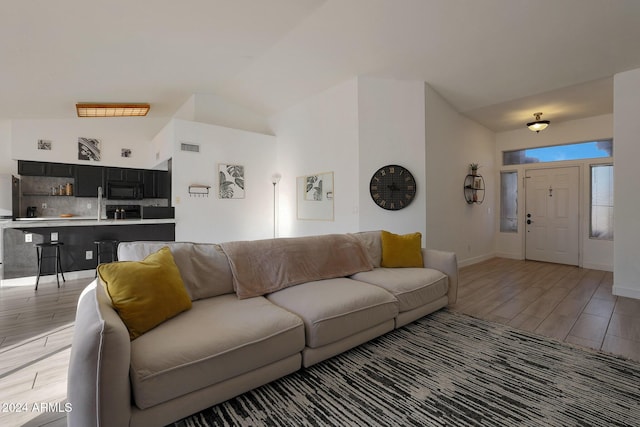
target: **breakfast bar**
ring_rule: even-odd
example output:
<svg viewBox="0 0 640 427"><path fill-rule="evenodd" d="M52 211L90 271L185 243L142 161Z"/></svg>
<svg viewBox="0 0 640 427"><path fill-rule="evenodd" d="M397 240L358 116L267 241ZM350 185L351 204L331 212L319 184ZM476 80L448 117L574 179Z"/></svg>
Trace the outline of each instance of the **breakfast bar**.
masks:
<svg viewBox="0 0 640 427"><path fill-rule="evenodd" d="M70 218L52 217L24 218L19 220L2 223L2 244L6 249L3 253L3 280L36 276L38 268L35 244L53 241L59 241L63 243L61 250L61 264L64 272L70 272L96 269L95 240L138 241L175 241L175 220L171 218L167 219L100 219L80 216ZM54 260L43 260L42 274L54 274L55 269Z"/></svg>

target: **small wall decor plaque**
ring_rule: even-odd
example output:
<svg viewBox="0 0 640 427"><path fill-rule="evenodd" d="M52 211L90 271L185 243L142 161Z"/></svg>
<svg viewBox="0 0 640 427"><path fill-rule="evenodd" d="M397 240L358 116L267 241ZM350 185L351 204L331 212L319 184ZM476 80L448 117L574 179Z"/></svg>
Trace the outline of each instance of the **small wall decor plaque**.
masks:
<svg viewBox="0 0 640 427"><path fill-rule="evenodd" d="M130 158L132 154L132 150L127 148L122 148L121 151L121 157Z"/></svg>
<svg viewBox="0 0 640 427"><path fill-rule="evenodd" d="M219 189L218 194L220 199L237 199L245 197L245 190L244 167L245 166L228 164L219 164L218 170L219 180Z"/></svg>
<svg viewBox="0 0 640 427"><path fill-rule="evenodd" d="M37 142L37 149L42 150L51 150L52 148L52 141L50 140L39 139Z"/></svg>

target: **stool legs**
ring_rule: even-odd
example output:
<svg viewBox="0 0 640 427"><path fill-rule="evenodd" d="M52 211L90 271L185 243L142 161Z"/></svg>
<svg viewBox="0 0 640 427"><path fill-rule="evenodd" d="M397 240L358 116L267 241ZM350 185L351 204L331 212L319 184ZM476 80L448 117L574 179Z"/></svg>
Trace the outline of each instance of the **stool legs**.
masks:
<svg viewBox="0 0 640 427"><path fill-rule="evenodd" d="M58 271L61 276L62 276L63 282L66 282L62 268L61 263L60 250L59 246L56 246L56 278L58 287L59 289L60 285L58 275Z"/></svg>
<svg viewBox="0 0 640 427"><path fill-rule="evenodd" d="M39 280L41 274L42 258L41 248L37 246L36 245L37 256L37 260L38 270L35 289L37 292L38 288Z"/></svg>
<svg viewBox="0 0 640 427"><path fill-rule="evenodd" d="M98 240L94 242L96 249L96 256L97 266L103 262L103 258L106 258L102 250L103 249L103 245L107 245L107 247L110 247L110 262L117 261L117 247L120 241L114 240ZM95 277L97 277L97 268L96 266Z"/></svg>
<svg viewBox="0 0 640 427"><path fill-rule="evenodd" d="M57 284L57 287L60 288L59 275L61 275L64 283L66 281L61 264L60 250L60 246L56 245L46 244L36 244L38 270L37 275L35 288L36 292L38 290L39 280L42 273L42 266L44 255L44 251L45 247L55 246L55 272Z"/></svg>

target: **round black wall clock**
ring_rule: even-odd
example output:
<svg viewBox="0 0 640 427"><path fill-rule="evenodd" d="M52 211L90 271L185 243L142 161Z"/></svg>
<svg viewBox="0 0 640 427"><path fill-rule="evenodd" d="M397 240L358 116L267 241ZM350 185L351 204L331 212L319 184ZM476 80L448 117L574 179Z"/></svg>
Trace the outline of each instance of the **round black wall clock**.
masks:
<svg viewBox="0 0 640 427"><path fill-rule="evenodd" d="M410 204L415 197L416 193L416 182L412 174L404 167L397 165L387 165L376 171L372 177L370 183L370 194L374 202L383 209L392 210L399 210L404 208Z"/></svg>

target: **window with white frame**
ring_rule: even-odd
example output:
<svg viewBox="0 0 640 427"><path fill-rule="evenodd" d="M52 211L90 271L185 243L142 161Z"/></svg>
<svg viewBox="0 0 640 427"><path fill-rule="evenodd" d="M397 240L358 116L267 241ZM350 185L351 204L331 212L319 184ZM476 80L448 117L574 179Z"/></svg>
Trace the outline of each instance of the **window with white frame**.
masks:
<svg viewBox="0 0 640 427"><path fill-rule="evenodd" d="M590 237L596 239L609 240L613 240L613 206L614 202L613 195L613 165L609 164L605 165L591 165L591 192Z"/></svg>
<svg viewBox="0 0 640 427"><path fill-rule="evenodd" d="M613 139L607 139L605 140L591 141L551 146L531 148L503 152L503 165L513 165L573 160L578 160L613 157Z"/></svg>
<svg viewBox="0 0 640 427"><path fill-rule="evenodd" d="M517 198L518 188L517 171L506 171L500 173L500 232L518 232L517 211Z"/></svg>

